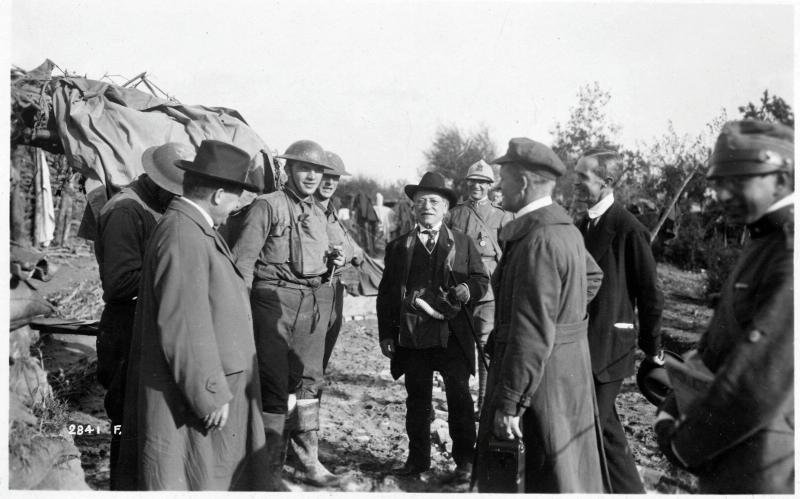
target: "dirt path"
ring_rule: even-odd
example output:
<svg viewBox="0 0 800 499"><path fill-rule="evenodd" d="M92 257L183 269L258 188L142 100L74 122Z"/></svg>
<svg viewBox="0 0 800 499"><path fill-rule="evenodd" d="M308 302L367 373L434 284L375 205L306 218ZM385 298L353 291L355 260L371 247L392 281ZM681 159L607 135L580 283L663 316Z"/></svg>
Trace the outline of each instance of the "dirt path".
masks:
<svg viewBox="0 0 800 499"><path fill-rule="evenodd" d="M349 313L359 319L346 322L328 368L327 385L323 394L321 459L331 470L346 478L341 490L369 492L466 492L466 486L449 483L454 462L449 455L447 442L434 444L432 470L416 478L403 478L390 475L391 468L402 463L407 455L407 439L404 428L405 392L402 381L391 380L388 360L380 355L375 320L369 300L352 300ZM41 342L42 357L48 372L79 376L71 401L70 423L99 428L99 433L75 435L75 442L82 453L82 463L89 484L93 489L107 490L110 428L102 406L103 389L93 380L96 356L93 337L76 336L46 338ZM693 476L672 467L661 455L654 440L651 428L655 410L639 393L632 377L625 381L618 403L619 413L648 491L664 493L689 492L695 489ZM702 275L681 272L671 267L659 266L659 274L665 289L667 308L664 319L668 347L679 352L689 348L697 339L711 313L701 301ZM55 260L66 264L51 282L42 286L43 294L60 302L66 316L80 318L99 317L96 264L91 256L69 256ZM434 404L436 419L431 430L446 429L447 410L443 386L434 386ZM295 490L318 490L295 482ZM294 470L287 465L287 476L292 479ZM471 384L476 394L474 378Z"/></svg>

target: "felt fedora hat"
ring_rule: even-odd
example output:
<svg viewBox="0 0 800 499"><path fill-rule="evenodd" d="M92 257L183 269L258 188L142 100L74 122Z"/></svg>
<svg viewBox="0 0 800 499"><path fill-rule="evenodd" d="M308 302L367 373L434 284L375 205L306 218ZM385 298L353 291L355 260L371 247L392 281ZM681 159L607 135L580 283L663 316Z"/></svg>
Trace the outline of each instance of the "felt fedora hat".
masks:
<svg viewBox="0 0 800 499"><path fill-rule="evenodd" d="M251 157L247 152L231 144L217 140L207 139L202 141L193 161L179 159L175 161L175 165L186 172L210 179L216 180L223 184L233 185L252 192L261 192L263 186L254 185L248 176L251 163Z"/></svg>
<svg viewBox="0 0 800 499"><path fill-rule="evenodd" d="M330 151L325 151L326 156L329 164L333 171L325 171L325 174L332 175L347 176L352 175L346 171L345 166L340 156Z"/></svg>
<svg viewBox="0 0 800 499"><path fill-rule="evenodd" d="M657 364L648 358L645 358L641 363L637 372L636 378L637 384L643 396L650 402L656 406L660 406L669 393L672 391L672 384L669 378L666 368ZM664 355L669 356L683 363L683 359L677 354L670 351L664 350Z"/></svg>
<svg viewBox="0 0 800 499"><path fill-rule="evenodd" d="M196 152L194 148L187 144L176 142L170 142L159 146L154 146L145 150L142 156L142 165L145 172L158 186L165 190L177 195L181 195L184 172L174 164L178 160L184 160L191 161L195 156Z"/></svg>
<svg viewBox="0 0 800 499"><path fill-rule="evenodd" d="M451 207L455 206L457 200L457 196L453 190L446 187L444 176L436 172L426 172L418 184L410 184L405 186L404 190L407 196L413 200L414 196L417 192L433 192L439 194L447 199Z"/></svg>

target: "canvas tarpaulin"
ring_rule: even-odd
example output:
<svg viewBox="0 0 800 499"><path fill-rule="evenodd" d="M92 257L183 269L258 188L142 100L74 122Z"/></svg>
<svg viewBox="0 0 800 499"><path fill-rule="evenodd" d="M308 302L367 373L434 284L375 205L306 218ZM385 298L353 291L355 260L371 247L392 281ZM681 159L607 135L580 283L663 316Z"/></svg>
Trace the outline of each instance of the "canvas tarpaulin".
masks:
<svg viewBox="0 0 800 499"><path fill-rule="evenodd" d="M51 97L55 124L70 166L86 176L87 208L79 235L93 240L94 219L108 197L143 173L141 158L146 149L169 142L181 142L197 148L203 139L214 139L229 142L248 152L253 159L250 175L252 179L265 179L265 161L267 165L267 186L272 178L272 158L265 143L236 111L227 108L186 105L159 98L133 88L126 88L104 82L74 77L65 77L53 81Z"/></svg>

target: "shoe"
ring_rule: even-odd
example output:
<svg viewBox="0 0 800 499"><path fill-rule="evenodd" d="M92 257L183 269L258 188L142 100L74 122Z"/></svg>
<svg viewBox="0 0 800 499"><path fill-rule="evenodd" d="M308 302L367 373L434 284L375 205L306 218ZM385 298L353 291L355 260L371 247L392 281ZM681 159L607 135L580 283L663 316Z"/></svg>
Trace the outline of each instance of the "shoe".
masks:
<svg viewBox="0 0 800 499"><path fill-rule="evenodd" d="M406 476L419 474L429 470L431 467L424 467L407 462L402 465L392 468L391 473L398 476Z"/></svg>
<svg viewBox="0 0 800 499"><path fill-rule="evenodd" d="M472 475L472 463L464 463L457 466L453 474L452 478L452 482L459 483L469 483L471 479Z"/></svg>
<svg viewBox="0 0 800 499"><path fill-rule="evenodd" d="M318 457L319 441L319 435L317 430L310 431L301 431L292 434L290 445L293 452L296 457L299 464L298 469L298 479L312 486L328 488L340 486L340 477L332 473L320 462Z"/></svg>

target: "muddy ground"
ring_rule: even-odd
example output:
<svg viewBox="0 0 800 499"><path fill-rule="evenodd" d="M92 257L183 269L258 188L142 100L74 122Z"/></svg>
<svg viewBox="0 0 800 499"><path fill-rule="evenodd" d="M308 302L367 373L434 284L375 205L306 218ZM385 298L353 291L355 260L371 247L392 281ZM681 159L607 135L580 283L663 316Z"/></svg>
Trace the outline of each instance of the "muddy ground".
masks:
<svg viewBox="0 0 800 499"><path fill-rule="evenodd" d="M467 492L467 486L449 481L454 464L448 453L448 442L439 443L435 435L432 470L415 479L391 476L390 469L404 461L407 451L407 440L404 429L404 388L402 382L392 380L387 359L380 355L373 301L367 298L346 298L346 321L328 369L327 384L323 395L321 460L333 471L347 478L341 488L348 491ZM93 337L45 335L39 345L45 367L69 399L75 442L82 454L81 460L89 484L93 489L107 490L109 477L108 459L110 428L102 406L103 389L94 381L96 358ZM618 409L648 491L660 493L693 492L695 486L692 476L673 467L658 452L651 428L655 408L646 401L632 378L625 381L618 402ZM86 246L50 254L49 260L61 266L53 280L40 286L40 292L59 305L62 316L74 318L98 318L102 307L96 263ZM665 290L666 308L664 316L665 345L679 353L689 348L698 338L711 313L702 299L703 274L683 272L669 266L659 265L659 275ZM447 410L443 386L434 386L434 405L437 414L431 430L446 428ZM317 490L294 481L291 467L287 466L287 476L297 490ZM477 384L473 378L473 393Z"/></svg>

